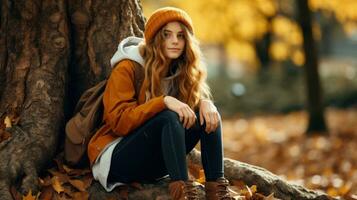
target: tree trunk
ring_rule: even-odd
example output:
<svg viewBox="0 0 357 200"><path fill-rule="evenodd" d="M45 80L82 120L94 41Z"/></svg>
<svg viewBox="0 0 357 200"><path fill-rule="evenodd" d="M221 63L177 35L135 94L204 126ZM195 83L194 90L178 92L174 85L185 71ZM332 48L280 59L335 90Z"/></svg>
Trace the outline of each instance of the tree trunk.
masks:
<svg viewBox="0 0 357 200"><path fill-rule="evenodd" d="M0 196L2 200L8 200L12 199L9 188L13 186L24 194L31 189L34 194L38 192L38 174L45 169L56 153L61 151L64 123L71 115L75 103L82 92L86 89L108 76L110 69L109 61L120 40L130 35L142 36L142 31L144 27L144 20L138 0L78 1L64 1L36 0L18 1L0 0L0 119L2 123L5 117L12 120L12 126L5 130L10 133L10 137L0 142ZM277 177L266 171L260 169L258 174L250 174L249 170L256 170L256 167L241 164L229 166L226 161L226 170L229 179L241 178L249 184L256 184L266 193L274 192L288 196L295 195L296 191L281 193L286 190ZM90 190L94 200L98 195L103 194L99 199L111 194L104 191L96 182ZM150 191L162 191L154 195L161 194L167 197L165 182L161 187L145 186L154 188ZM143 190L132 194L137 199L147 197ZM0 122L0 134L5 132ZM191 160L197 160L198 155L194 154ZM243 177L254 177L254 181Z"/></svg>
<svg viewBox="0 0 357 200"><path fill-rule="evenodd" d="M303 35L304 40L303 45L304 53L306 58L305 67L305 72L307 92L308 105L309 117L309 121L307 131L307 133L314 133L327 134L324 116L324 108L322 100L322 90L319 77L318 70L318 63L317 52L315 42L313 38L312 27L311 12L309 9L307 0L296 0L298 11L298 16L299 22Z"/></svg>
<svg viewBox="0 0 357 200"><path fill-rule="evenodd" d="M15 122L12 127L7 129L11 137L0 143L0 154L2 158L0 162L0 199L12 199L9 189L14 184L22 193L26 193L30 188L34 192L38 191L38 174L52 159L58 147L60 135L63 139L64 115L69 116L81 92L90 86L98 82L108 75L110 71L109 61L112 54L116 49L118 42L125 37L131 35L142 35L144 21L141 8L137 1L114 0L110 1L64 1L37 0L17 1L1 0L0 53L0 113L1 123L7 116Z"/></svg>

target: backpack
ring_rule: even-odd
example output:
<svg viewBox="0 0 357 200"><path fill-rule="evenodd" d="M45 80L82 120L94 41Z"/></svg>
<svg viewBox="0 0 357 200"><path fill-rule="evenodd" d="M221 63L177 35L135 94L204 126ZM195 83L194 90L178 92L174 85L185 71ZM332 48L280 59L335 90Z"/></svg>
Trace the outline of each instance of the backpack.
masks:
<svg viewBox="0 0 357 200"><path fill-rule="evenodd" d="M84 164L85 160L82 160L83 155L86 153L87 146L91 137L97 130L101 126L102 122L103 110L104 110L102 101L107 79L99 83L91 88L85 91L81 96L76 106L74 111L75 115L66 123L65 132L66 132L64 152L65 160L69 165L74 166Z"/></svg>
<svg viewBox="0 0 357 200"><path fill-rule="evenodd" d="M104 123L102 117L103 119L103 112L104 108L103 103L103 96L107 81L108 80L103 80L96 85L86 90L81 96L75 108L73 117L66 123L65 134L64 156L66 163L71 166L80 166L89 164L86 154L88 144L91 138L96 132ZM134 71L135 83L134 83L136 94L138 95L141 86L144 79L144 68L138 63L133 61L134 65Z"/></svg>

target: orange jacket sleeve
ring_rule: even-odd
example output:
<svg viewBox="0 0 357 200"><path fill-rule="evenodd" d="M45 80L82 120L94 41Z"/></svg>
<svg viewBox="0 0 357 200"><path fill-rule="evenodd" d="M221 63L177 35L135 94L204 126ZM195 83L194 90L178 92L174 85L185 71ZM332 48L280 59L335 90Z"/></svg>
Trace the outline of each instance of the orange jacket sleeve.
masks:
<svg viewBox="0 0 357 200"><path fill-rule="evenodd" d="M139 105L137 99L135 98L134 73L134 64L129 60L124 60L119 62L112 71L107 83L103 98L104 108L104 121L109 124L114 133L120 136L126 135L136 128L143 124L147 120L159 112L166 108L163 96L155 97L144 103Z"/></svg>

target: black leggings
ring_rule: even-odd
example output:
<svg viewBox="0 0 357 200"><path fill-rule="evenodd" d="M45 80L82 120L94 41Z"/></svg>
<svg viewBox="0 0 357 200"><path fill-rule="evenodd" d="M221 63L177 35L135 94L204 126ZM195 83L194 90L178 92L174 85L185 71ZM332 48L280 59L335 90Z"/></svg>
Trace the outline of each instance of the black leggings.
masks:
<svg viewBox="0 0 357 200"><path fill-rule="evenodd" d="M223 150L222 143L221 126L218 127L217 130L209 134L204 131L205 124L202 126L199 125L199 114L196 113L197 119L195 124L190 129L186 130L180 121L177 114L170 110L164 110L146 122L141 126L131 133L123 138L115 147L112 156L110 170L108 177L108 183L119 182L128 183L136 181L141 182L153 181L168 174L172 180L188 180L188 173L186 161L186 156L195 146L201 140L201 155L206 181L212 181L223 176Z"/></svg>

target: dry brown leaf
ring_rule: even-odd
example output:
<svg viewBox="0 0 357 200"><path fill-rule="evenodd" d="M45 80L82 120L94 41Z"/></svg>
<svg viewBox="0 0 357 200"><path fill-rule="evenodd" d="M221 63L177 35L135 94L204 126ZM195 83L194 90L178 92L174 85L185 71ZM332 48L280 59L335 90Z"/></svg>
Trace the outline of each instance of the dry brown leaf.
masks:
<svg viewBox="0 0 357 200"><path fill-rule="evenodd" d="M84 176L83 180L84 184L85 189L86 188L90 187L93 180L93 178L92 174L87 174L89 175Z"/></svg>
<svg viewBox="0 0 357 200"><path fill-rule="evenodd" d="M42 200L52 200L53 195L54 191L52 187L50 186L45 186L47 187L42 187L40 198Z"/></svg>
<svg viewBox="0 0 357 200"><path fill-rule="evenodd" d="M51 182L52 180L52 186L54 190L58 193L64 192L64 188L63 188L62 184L57 176L53 176L55 177L52 177Z"/></svg>
<svg viewBox="0 0 357 200"><path fill-rule="evenodd" d="M77 189L82 192L85 191L86 191L86 188L87 190L85 183L81 180L75 179L71 179L70 178L69 183L75 187Z"/></svg>
<svg viewBox="0 0 357 200"><path fill-rule="evenodd" d="M243 190L244 189L246 185L243 181L239 180L233 180L231 181L233 185L237 187L239 190Z"/></svg>
<svg viewBox="0 0 357 200"><path fill-rule="evenodd" d="M85 169L73 169L67 166L68 165L63 165L63 169L65 170L68 175L73 176L80 176L85 175L91 173L91 170L87 168Z"/></svg>
<svg viewBox="0 0 357 200"><path fill-rule="evenodd" d="M54 176L58 177L58 178L61 183L64 183L68 182L69 178L67 174L64 174L57 171L53 169L51 169L47 170Z"/></svg>
<svg viewBox="0 0 357 200"><path fill-rule="evenodd" d="M40 185L43 187L50 186L52 184L51 177L49 176L47 176L43 179L39 178Z"/></svg>
<svg viewBox="0 0 357 200"><path fill-rule="evenodd" d="M64 193L59 194L55 193L54 192L53 199L54 200L73 200L73 198L71 197L66 196L66 194Z"/></svg>
<svg viewBox="0 0 357 200"><path fill-rule="evenodd" d="M190 174L196 179L196 181L202 184L205 182L205 178L204 171L201 166L196 164L190 163L188 166Z"/></svg>
<svg viewBox="0 0 357 200"><path fill-rule="evenodd" d="M40 194L39 192L36 196L34 196L32 195L32 191L31 189L25 197L24 195L22 199L25 200L37 200Z"/></svg>
<svg viewBox="0 0 357 200"><path fill-rule="evenodd" d="M73 198L73 200L88 200L89 198L89 193L85 191L83 192L78 192L74 193Z"/></svg>
<svg viewBox="0 0 357 200"><path fill-rule="evenodd" d="M8 132L4 130L0 129L0 142L6 140L11 137L11 134Z"/></svg>
<svg viewBox="0 0 357 200"><path fill-rule="evenodd" d="M62 164L63 168L68 175L73 169L72 169L64 164L63 165ZM56 160L58 160L57 158ZM61 161L61 163L62 163L62 162Z"/></svg>
<svg viewBox="0 0 357 200"><path fill-rule="evenodd" d="M63 186L65 191L64 192L66 195L72 198L73 198L74 193L76 192L73 187L68 185L65 185Z"/></svg>

